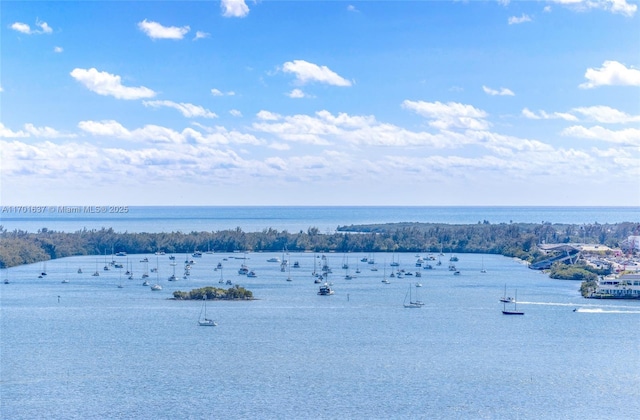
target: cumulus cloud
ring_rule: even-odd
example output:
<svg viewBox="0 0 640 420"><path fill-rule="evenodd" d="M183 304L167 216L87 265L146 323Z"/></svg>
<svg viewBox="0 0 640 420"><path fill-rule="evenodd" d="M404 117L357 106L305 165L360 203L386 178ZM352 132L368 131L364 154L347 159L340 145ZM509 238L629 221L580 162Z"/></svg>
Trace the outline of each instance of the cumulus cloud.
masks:
<svg viewBox="0 0 640 420"><path fill-rule="evenodd" d="M200 39L209 38L210 36L210 34L202 31L197 31L193 39L195 41Z"/></svg>
<svg viewBox="0 0 640 420"><path fill-rule="evenodd" d="M278 120L282 117L279 114L273 113L269 111L263 110L261 110L256 114L257 118L261 120L272 121Z"/></svg>
<svg viewBox="0 0 640 420"><path fill-rule="evenodd" d="M630 146L636 147L640 146L640 129L633 128L629 128L621 130L612 130L599 126L589 127L589 128L582 126L572 126L563 130L561 134L565 136L575 137L593 140L598 140Z"/></svg>
<svg viewBox="0 0 640 420"><path fill-rule="evenodd" d="M233 91L223 92L218 89L214 88L212 89L211 90L211 94L214 96L234 96L235 94L235 92Z"/></svg>
<svg viewBox="0 0 640 420"><path fill-rule="evenodd" d="M10 129L4 126L4 124L0 122L0 138L20 138L29 137L28 133L24 131L13 131Z"/></svg>
<svg viewBox="0 0 640 420"><path fill-rule="evenodd" d="M352 12L359 12L359 10L353 5L349 4L347 7L347 11Z"/></svg>
<svg viewBox="0 0 640 420"><path fill-rule="evenodd" d="M308 62L304 60L294 60L283 64L283 71L286 73L293 73L299 83L304 84L311 82L323 83L336 86L351 86L351 82L340 76L326 66L319 66L313 63Z"/></svg>
<svg viewBox="0 0 640 420"><path fill-rule="evenodd" d="M532 111L525 107L522 111L523 116L529 119L543 120L554 119L562 119L568 121L578 121L577 117L569 113L554 112L550 114L543 110L541 110L536 113Z"/></svg>
<svg viewBox="0 0 640 420"><path fill-rule="evenodd" d="M38 138L72 138L77 136L74 134L63 133L53 128L45 126L43 127L37 127L30 123L24 124L24 130L17 131L13 131L7 128L0 122L0 138L25 138L29 137Z"/></svg>
<svg viewBox="0 0 640 420"><path fill-rule="evenodd" d="M75 79L91 91L104 96L112 96L118 99L132 100L153 97L157 94L152 90L143 86L137 87L129 87L122 85L120 76L111 74L106 72L101 72L94 68L88 69L76 68L69 74Z"/></svg>
<svg viewBox="0 0 640 420"><path fill-rule="evenodd" d="M63 52L63 48L59 46L55 46L57 47L54 47L54 52L57 53L61 53Z"/></svg>
<svg viewBox="0 0 640 420"><path fill-rule="evenodd" d="M293 89L291 92L287 93L287 97L288 96L291 98L297 99L298 98L303 98L308 97L302 90L298 89Z"/></svg>
<svg viewBox="0 0 640 420"><path fill-rule="evenodd" d="M579 85L580 88L587 89L594 88L599 86L614 85L640 86L640 70L632 68L628 68L623 64L616 61L605 61L600 69L590 68L586 70L585 78L589 81Z"/></svg>
<svg viewBox="0 0 640 420"><path fill-rule="evenodd" d="M216 114L201 106L195 105L188 103L177 103L172 101L166 100L158 100L154 101L143 101L144 106L152 107L156 108L165 107L173 108L177 110L184 116L188 118L194 118L198 117L209 118L217 118Z"/></svg>
<svg viewBox="0 0 640 420"><path fill-rule="evenodd" d="M584 11L592 9L598 9L608 11L615 14L621 14L630 17L634 15L637 10L637 5L633 4L629 4L627 0L546 0L552 3L557 3L578 11Z"/></svg>
<svg viewBox="0 0 640 420"><path fill-rule="evenodd" d="M606 106L593 106L589 107L583 107L573 108L572 111L581 114L590 121L594 121L599 123L618 124L640 122L640 115L633 116L622 111Z"/></svg>
<svg viewBox="0 0 640 420"><path fill-rule="evenodd" d="M138 23L138 28L148 36L153 39L182 39L190 30L190 26L177 27L173 26L167 27L164 26L159 23L145 19Z"/></svg>
<svg viewBox="0 0 640 420"><path fill-rule="evenodd" d="M36 21L36 26L41 29L32 29L28 24L20 22L16 22L11 25L10 28L18 32L29 35L36 34L50 34L54 31L52 29L46 22Z"/></svg>
<svg viewBox="0 0 640 420"><path fill-rule="evenodd" d="M231 109L229 112L232 116L237 117L242 117L242 112L236 109Z"/></svg>
<svg viewBox="0 0 640 420"><path fill-rule="evenodd" d="M483 85L483 91L489 95L496 96L515 96L514 92L507 88L501 87L500 89L496 90Z"/></svg>
<svg viewBox="0 0 640 420"><path fill-rule="evenodd" d="M249 13L249 9L244 0L222 0L221 3L222 15L225 17L240 17L238 18L246 17Z"/></svg>
<svg viewBox="0 0 640 420"><path fill-rule="evenodd" d="M509 25L525 23L525 22L529 22L532 20L531 17L523 13L520 17L514 16L509 17L508 19L508 23Z"/></svg>
<svg viewBox="0 0 640 420"><path fill-rule="evenodd" d="M413 111L422 116L430 119L429 125L435 128L444 130L452 128L458 128L476 130L486 130L490 125L485 119L488 115L485 111L476 108L472 106L453 102L445 104L438 101L434 102L404 100L402 104L403 108Z"/></svg>

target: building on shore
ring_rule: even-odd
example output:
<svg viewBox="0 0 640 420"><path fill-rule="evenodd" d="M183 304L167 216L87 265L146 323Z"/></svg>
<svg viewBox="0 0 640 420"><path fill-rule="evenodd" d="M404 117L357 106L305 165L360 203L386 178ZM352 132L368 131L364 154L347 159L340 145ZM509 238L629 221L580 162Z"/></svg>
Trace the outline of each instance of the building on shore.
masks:
<svg viewBox="0 0 640 420"><path fill-rule="evenodd" d="M624 274L619 277L609 276L599 279L597 283L596 289L586 297L596 299L640 299L640 274Z"/></svg>

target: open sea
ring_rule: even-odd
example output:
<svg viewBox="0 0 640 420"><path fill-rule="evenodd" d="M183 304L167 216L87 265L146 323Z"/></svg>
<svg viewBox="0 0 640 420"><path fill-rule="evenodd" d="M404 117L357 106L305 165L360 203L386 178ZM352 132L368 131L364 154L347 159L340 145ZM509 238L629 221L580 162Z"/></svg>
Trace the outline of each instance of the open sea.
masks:
<svg viewBox="0 0 640 420"><path fill-rule="evenodd" d="M128 206L2 206L0 210L0 225L10 231L17 229L34 233L43 228L59 231L73 232L83 229L113 228L117 232L167 232L216 231L240 228L246 232L258 232L270 228L292 232L305 231L311 227L318 228L321 233L333 233L338 226L379 223L412 222L460 224L473 224L486 221L493 223L540 223L544 222L578 224L640 222L640 207L403 207L399 206L381 207L336 206L320 207L287 207L273 206L251 207L209 207L151 206L134 207Z"/></svg>
<svg viewBox="0 0 640 420"><path fill-rule="evenodd" d="M169 255L130 255L116 258L125 268L104 271L105 256L72 257L3 270L0 285L0 418L5 419L415 419L637 419L640 409L640 301L596 301L580 297L579 282L553 280L511 258L493 255L458 254L457 276L447 269L450 255L402 253L390 254L325 254L335 295L319 297L312 272L320 268L322 253L207 253L195 259L190 276L182 277L184 260L192 256L176 255L177 266L170 266ZM239 227L248 232L270 228L293 231L315 227L331 232L339 225L409 221L463 223L492 222L611 223L640 220L638 208L331 208L293 207L248 208L134 207L125 215L48 215L42 218L3 214L1 224L7 229L37 230L43 227L65 231L110 227L118 231L140 232L220 230ZM202 301L171 301L172 291L208 286L228 287L227 280L253 291L256 301L208 301L207 313L219 323L215 328L198 326ZM517 307L525 316L502 316L504 288L511 297L517 293ZM142 274L157 266L149 281L161 283L163 290L155 293L142 284ZM425 305L411 310L403 306L408 291ZM270 258L285 258L300 265L282 271ZM417 257L432 258L433 270L416 267ZM253 278L237 274L243 261L258 275ZM404 277L390 277L393 269L404 269ZM175 268L178 281L167 281Z"/></svg>

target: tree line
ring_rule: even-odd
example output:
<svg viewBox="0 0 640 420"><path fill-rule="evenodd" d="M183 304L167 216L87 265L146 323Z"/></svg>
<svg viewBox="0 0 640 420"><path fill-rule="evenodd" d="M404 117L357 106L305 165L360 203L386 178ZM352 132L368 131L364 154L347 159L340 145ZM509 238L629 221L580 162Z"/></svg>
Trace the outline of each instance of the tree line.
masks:
<svg viewBox="0 0 640 420"><path fill-rule="evenodd" d="M210 232L133 233L127 232L119 233L110 228L64 232L55 231L44 228L35 233L18 230L8 231L0 225L0 268L77 255L99 255L126 252L131 254L162 252L175 254L199 251L230 252L279 252L285 250L293 252L408 252L487 253L516 257L532 262L546 257L536 248L539 243L566 243L579 242L601 244L616 248L639 228L638 223L595 224L591 225L506 223L492 224L486 222L464 225L421 223L398 223L339 227L335 233L320 233L319 229L314 227L295 233L268 228L260 232L245 232L240 228Z"/></svg>

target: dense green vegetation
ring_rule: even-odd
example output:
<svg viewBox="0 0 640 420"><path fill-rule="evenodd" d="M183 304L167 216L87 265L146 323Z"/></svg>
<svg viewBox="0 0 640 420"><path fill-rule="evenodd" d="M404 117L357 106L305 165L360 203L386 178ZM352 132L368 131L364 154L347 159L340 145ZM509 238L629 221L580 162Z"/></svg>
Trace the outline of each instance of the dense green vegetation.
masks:
<svg viewBox="0 0 640 420"><path fill-rule="evenodd" d="M597 288L597 284L596 280L587 280L589 281L584 281L581 283L580 290L582 296L586 298L590 296L592 292L594 292Z"/></svg>
<svg viewBox="0 0 640 420"><path fill-rule="evenodd" d="M557 262L552 265L549 273L549 277L554 279L573 280L593 281L594 283L597 279L598 275L588 268L590 267L583 264L572 265L568 265Z"/></svg>
<svg viewBox="0 0 640 420"><path fill-rule="evenodd" d="M176 291L173 294L174 298L180 300L201 300L206 296L206 300L253 300L253 293L249 290L235 284L235 286L226 290L224 289L213 287L207 287L195 289L188 292Z"/></svg>
<svg viewBox="0 0 640 420"><path fill-rule="evenodd" d="M152 253L159 251L176 254L210 250L218 252L246 251L251 252L279 252L286 249L292 252L433 252L458 253L489 253L515 257L532 262L546 258L535 246L540 243L557 243L580 242L596 243L615 247L635 231L637 223L599 224L587 225L502 223L493 225L486 221L477 224L461 225L423 223L401 223L339 227L337 233L321 234L317 228L310 228L305 232L292 233L270 229L248 233L239 228L214 232L128 233L117 233L113 229L81 230L72 233L52 231L44 228L36 233L30 233L18 230L8 231L0 226L0 267L6 267L75 255L98 255L121 251L129 253Z"/></svg>

